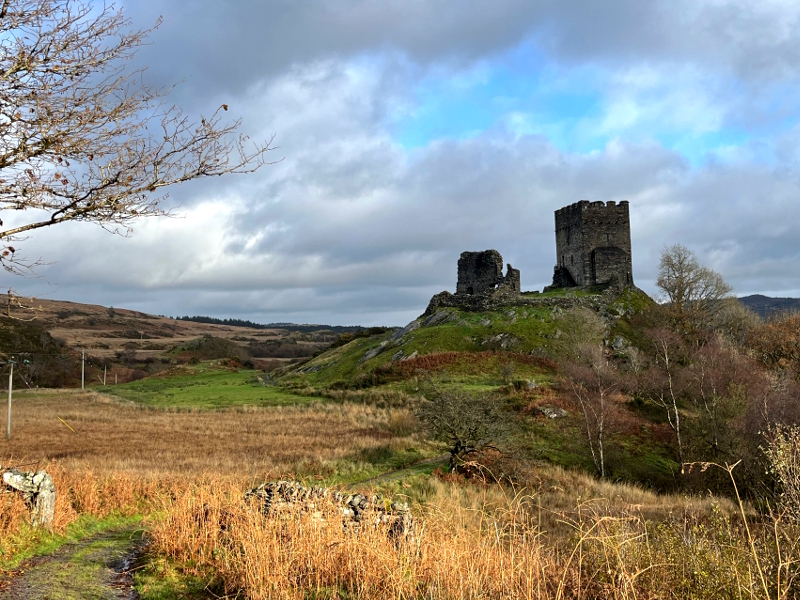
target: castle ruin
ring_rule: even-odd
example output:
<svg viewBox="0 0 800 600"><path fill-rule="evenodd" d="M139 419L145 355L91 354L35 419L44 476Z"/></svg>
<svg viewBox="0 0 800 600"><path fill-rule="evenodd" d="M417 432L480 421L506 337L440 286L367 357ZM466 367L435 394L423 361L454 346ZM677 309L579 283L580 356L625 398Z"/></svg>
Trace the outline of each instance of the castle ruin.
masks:
<svg viewBox="0 0 800 600"><path fill-rule="evenodd" d="M520 270L512 268L510 263L507 268L507 274L503 277L503 258L497 250L487 250L479 252L463 252L458 261L458 275L456 295L480 295L490 291L500 290L510 293L521 294L520 279Z"/></svg>
<svg viewBox="0 0 800 600"><path fill-rule="evenodd" d="M629 206L627 201L592 202L583 200L555 211L555 228L557 263L554 269L553 282L545 291L558 288L587 287L615 288L620 290L627 287L633 287ZM456 307L468 310L482 310L510 304L529 304L539 292L521 292L520 271L507 264L507 272L503 276L503 258L496 249L477 252L463 252L458 261L458 276L455 294L445 291L432 298L425 315L432 314L438 307Z"/></svg>
<svg viewBox="0 0 800 600"><path fill-rule="evenodd" d="M580 286L611 286L622 288L633 285L629 209L629 202L593 202L583 200L555 211L555 225L557 264L554 269L553 286L557 288Z"/></svg>

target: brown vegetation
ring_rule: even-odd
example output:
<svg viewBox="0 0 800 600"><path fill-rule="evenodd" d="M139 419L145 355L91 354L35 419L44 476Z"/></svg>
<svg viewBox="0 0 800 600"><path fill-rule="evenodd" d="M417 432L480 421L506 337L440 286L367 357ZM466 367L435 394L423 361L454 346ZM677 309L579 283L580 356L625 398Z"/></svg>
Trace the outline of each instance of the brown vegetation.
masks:
<svg viewBox="0 0 800 600"><path fill-rule="evenodd" d="M770 320L754 328L747 333L746 345L753 353L756 358L769 368L789 370L794 375L800 372L800 314L788 314Z"/></svg>
<svg viewBox="0 0 800 600"><path fill-rule="evenodd" d="M188 321L147 314L132 310L45 299L24 299L35 317L34 321L24 321L12 310L12 319L0 319L0 355L25 353L31 362L52 371L50 363L61 355L69 362L68 375L58 380L43 382L43 386L59 387L74 384L79 378L80 349L86 349L87 363L91 381L95 381L101 377L106 364L112 380L117 374L119 382L128 381L132 371L157 362L188 361L192 358L220 358L232 356L250 357L258 368L274 369L299 357L307 357L328 347L337 334L325 331L310 333L280 329L254 329L236 326ZM206 356L189 348L175 354L165 355L170 349L195 343L209 335L225 347L226 355ZM0 293L0 305L4 305L9 297Z"/></svg>
<svg viewBox="0 0 800 600"><path fill-rule="evenodd" d="M461 598L720 598L790 598L796 591L797 533L791 523L760 518L747 510L748 530L734 504L724 500L655 494L642 488L599 481L581 473L531 465L520 476L525 490L457 478L420 477L393 489L412 493L417 528L413 538L397 543L379 529L364 527L360 532L344 531L331 506L278 519L267 519L243 501L243 493L252 482L270 478L298 466L297 460L329 461L361 449L385 443L393 424L403 431L406 412L351 404L216 412L166 412L121 405L94 394L43 393L21 399L15 406L14 441L5 447L2 464L28 456L52 472L60 492L56 515L57 531L80 515L148 514L154 554L169 557L180 572L201 577L217 592L240 593L250 598ZM7 557L30 543L17 533L24 530L26 509L15 495L0 496L0 549Z"/></svg>
<svg viewBox="0 0 800 600"><path fill-rule="evenodd" d="M99 394L61 391L30 393L17 396L13 406L12 441L0 445L0 464L10 465L22 463L45 464L54 461L69 469L89 469L105 473L126 472L149 477L162 474L182 474L187 476L234 473L243 480L286 474L304 468L304 464L332 462L366 449L387 444L386 428L394 412L366 406L319 404L292 407L248 408L220 411L179 412L148 409L111 400Z"/></svg>
<svg viewBox="0 0 800 600"><path fill-rule="evenodd" d="M780 522L776 528L745 526L745 521L723 506L709 511L709 503L701 503L702 510L632 488L605 484L615 501L579 501L567 512L555 512L546 500L559 492L522 494L496 486L485 487L430 479L424 490L426 501L417 507L417 528L412 538L395 540L380 528L364 527L359 531L344 530L335 508L319 502L314 511L299 511L268 519L242 501L243 487L204 482L166 501L153 530L154 545L195 575L216 582L220 592L245 594L252 599L313 597L381 599L408 598L495 598L499 599L624 598L791 598L796 591L797 532ZM648 520L631 498L652 502L662 511L660 523ZM582 491L591 497L600 491L591 479L563 473L565 482L586 486ZM561 533L555 535L546 529L546 521L558 521ZM668 508L678 509L672 517L663 515Z"/></svg>

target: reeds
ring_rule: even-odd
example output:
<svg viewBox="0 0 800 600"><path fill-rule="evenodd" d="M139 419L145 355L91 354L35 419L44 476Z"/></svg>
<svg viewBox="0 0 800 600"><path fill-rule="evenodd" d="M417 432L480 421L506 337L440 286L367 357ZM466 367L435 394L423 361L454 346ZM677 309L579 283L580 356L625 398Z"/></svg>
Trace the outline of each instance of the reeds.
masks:
<svg viewBox="0 0 800 600"><path fill-rule="evenodd" d="M410 538L395 539L380 527L362 526L357 532L343 527L337 508L332 503L321 503L310 511L299 508L275 517L264 517L258 509L242 502L242 490L236 486L218 487L200 484L168 505L153 530L154 546L183 564L190 565L193 574L202 576L215 575L228 593L243 591L252 599L321 597L380 598L450 598L479 597L504 598L538 598L555 586L554 565L542 552L543 548L533 527L522 526L526 514L520 501L511 504L516 512L503 521L484 519L469 509L439 511L431 507Z"/></svg>
<svg viewBox="0 0 800 600"><path fill-rule="evenodd" d="M198 484L166 504L153 530L154 548L182 564L191 574L212 579L227 593L242 593L252 599L337 598L379 599L410 598L452 599L469 598L517 599L616 598L792 598L797 592L797 532L774 520L750 525L751 539L738 515L718 509L702 513L690 511L658 521L646 520L635 510L610 510L606 502L584 502L560 519L569 533L554 536L541 528L541 499L494 486L483 488L467 485L439 484L428 504L418 506L417 527L412 539L396 541L382 529L366 527L356 533L343 527L335 507L327 505L267 518L243 501L241 487L208 483Z"/></svg>

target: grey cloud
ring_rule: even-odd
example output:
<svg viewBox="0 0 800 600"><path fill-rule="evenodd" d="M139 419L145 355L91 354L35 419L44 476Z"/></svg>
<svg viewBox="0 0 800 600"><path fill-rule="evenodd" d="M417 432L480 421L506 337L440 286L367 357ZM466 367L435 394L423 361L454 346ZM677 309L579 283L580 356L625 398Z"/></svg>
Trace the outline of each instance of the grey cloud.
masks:
<svg viewBox="0 0 800 600"><path fill-rule="evenodd" d="M587 0L557 1L499 0L492 2L465 0L455 4L442 0L311 0L235 1L200 0L190 3L167 0L138 2L128 1L125 8L138 25L147 25L163 14L165 23L151 36L155 43L141 50L142 57L158 80L168 83L187 76L186 89L193 95L209 96L214 89L236 94L259 79L281 73L291 66L319 59L398 50L417 64L470 61L502 52L526 40L535 40L552 54L551 58L581 62L670 62L698 64L735 73L746 81L759 82L797 78L800 55L800 22L797 7L791 2L764 3L739 0L724 2L698 2L694 0Z"/></svg>
<svg viewBox="0 0 800 600"><path fill-rule="evenodd" d="M144 306L157 313L200 312L274 320L401 323L421 313L432 292L454 288L456 259L462 250L496 248L522 273L523 285L530 290L548 283L553 263L553 209L580 199L629 199L632 207L634 270L638 283L651 292L660 250L666 244L683 243L696 251L703 262L719 270L740 292L800 288L800 270L786 265L799 264L800 242L786 224L799 221L797 174L760 166L689 168L679 157L655 145L620 144L588 156L561 153L542 139L489 136L433 146L412 163L395 166L378 210L355 211L336 221L331 218L339 201L313 196L301 181L290 179L274 184L283 200L266 208L254 202L240 204L216 225L217 237L192 241L192 230L174 235L174 246L166 236L149 236L147 223L130 241L92 234L85 227L64 228L55 240L37 236L34 248L52 256L51 244L64 249L47 278L63 285L60 291L106 289L114 304ZM287 228L259 244L242 243L235 253L215 245L221 240L258 234L263 225L279 221ZM371 203L369 192L348 200L350 208ZM120 269L121 254L137 257L129 269ZM116 302L117 297L131 298L128 303ZM138 290L130 296L119 290Z"/></svg>

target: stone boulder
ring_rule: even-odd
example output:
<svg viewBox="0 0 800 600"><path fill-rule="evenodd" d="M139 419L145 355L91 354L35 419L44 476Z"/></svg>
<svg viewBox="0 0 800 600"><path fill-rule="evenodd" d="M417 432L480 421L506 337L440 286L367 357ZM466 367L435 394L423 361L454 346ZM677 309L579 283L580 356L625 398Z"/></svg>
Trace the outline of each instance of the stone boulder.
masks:
<svg viewBox="0 0 800 600"><path fill-rule="evenodd" d="M31 521L34 527L51 527L53 522L56 496L56 489L51 476L46 471L28 472L11 469L6 471L2 471L2 481L5 487L15 492L20 493L25 501L31 507Z"/></svg>

